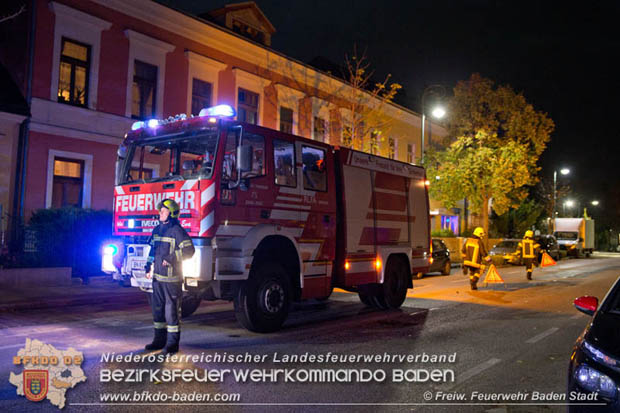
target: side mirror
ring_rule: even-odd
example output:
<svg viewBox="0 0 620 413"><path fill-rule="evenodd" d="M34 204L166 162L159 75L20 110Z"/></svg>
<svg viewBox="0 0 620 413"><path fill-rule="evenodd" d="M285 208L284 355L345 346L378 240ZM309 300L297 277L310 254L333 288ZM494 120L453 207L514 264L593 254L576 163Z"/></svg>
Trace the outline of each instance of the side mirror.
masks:
<svg viewBox="0 0 620 413"><path fill-rule="evenodd" d="M117 159L115 165L115 185L118 185L122 183L125 179L124 180L121 176L122 163L121 159Z"/></svg>
<svg viewBox="0 0 620 413"><path fill-rule="evenodd" d="M591 296L583 296L574 300L574 304L577 310L589 315L593 315L596 310L597 310L598 306L598 298Z"/></svg>
<svg viewBox="0 0 620 413"><path fill-rule="evenodd" d="M252 170L252 163L253 147L250 145L242 145L238 147L237 157L239 164L239 168L241 172L246 172Z"/></svg>

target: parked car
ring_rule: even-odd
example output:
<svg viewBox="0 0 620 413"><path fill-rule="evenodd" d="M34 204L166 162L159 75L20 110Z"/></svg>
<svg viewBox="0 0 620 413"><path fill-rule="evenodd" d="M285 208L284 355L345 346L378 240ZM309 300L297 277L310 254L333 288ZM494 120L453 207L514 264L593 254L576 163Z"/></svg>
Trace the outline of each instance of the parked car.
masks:
<svg viewBox="0 0 620 413"><path fill-rule="evenodd" d="M540 235L535 237L535 241L541 245L541 251L539 252L538 261L540 262L542 258L542 250L544 250L556 261L560 260L560 248L558 243L556 239L553 235Z"/></svg>
<svg viewBox="0 0 620 413"><path fill-rule="evenodd" d="M568 373L567 400L577 403L590 402L585 398L588 394L591 398L597 393L597 399L591 402L604 402L607 406L587 406L569 405L569 412L620 412L620 328L620 276L600 304L595 296L583 296L574 300L574 305L579 311L593 316L591 321L577 340L570 358ZM585 395L583 400L571 400L571 396L577 394Z"/></svg>
<svg viewBox="0 0 620 413"><path fill-rule="evenodd" d="M520 255L516 254L517 249L520 239L505 239L500 242L492 247L489 253L494 264L504 264L508 263L518 265L522 265L522 263Z"/></svg>
<svg viewBox="0 0 620 413"><path fill-rule="evenodd" d="M428 272L440 272L444 275L450 275L451 267L450 252L443 240L439 239L432 239L431 244L431 252L432 262ZM417 273L418 278L422 278L424 274L422 273Z"/></svg>

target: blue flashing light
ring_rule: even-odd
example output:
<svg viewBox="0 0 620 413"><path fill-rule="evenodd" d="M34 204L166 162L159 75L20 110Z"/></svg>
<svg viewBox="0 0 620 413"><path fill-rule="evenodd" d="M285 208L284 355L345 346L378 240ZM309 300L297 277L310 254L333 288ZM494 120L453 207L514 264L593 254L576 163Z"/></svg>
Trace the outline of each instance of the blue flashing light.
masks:
<svg viewBox="0 0 620 413"><path fill-rule="evenodd" d="M149 119L147 123L148 127L152 128L156 128L159 124L159 121L156 119Z"/></svg>
<svg viewBox="0 0 620 413"><path fill-rule="evenodd" d="M144 127L145 126L143 121L137 121L132 124L131 130L134 131L135 131Z"/></svg>
<svg viewBox="0 0 620 413"><path fill-rule="evenodd" d="M105 246L103 251L105 255L116 255L116 254L118 251L118 247L114 244L108 244L110 245Z"/></svg>
<svg viewBox="0 0 620 413"><path fill-rule="evenodd" d="M200 117L207 116L234 117L236 116L236 111L231 106L227 105L219 105L211 107L205 108L200 111L199 115Z"/></svg>

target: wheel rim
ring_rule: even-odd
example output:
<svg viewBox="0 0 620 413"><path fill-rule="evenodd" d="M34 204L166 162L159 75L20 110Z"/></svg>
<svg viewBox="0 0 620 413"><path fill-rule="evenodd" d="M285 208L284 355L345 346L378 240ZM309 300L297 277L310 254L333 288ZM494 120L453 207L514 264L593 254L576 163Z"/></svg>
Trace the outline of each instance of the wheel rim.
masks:
<svg viewBox="0 0 620 413"><path fill-rule="evenodd" d="M282 286L276 283L271 283L265 288L262 302L262 306L267 313L271 314L275 314L281 311L284 306L284 299L285 295Z"/></svg>

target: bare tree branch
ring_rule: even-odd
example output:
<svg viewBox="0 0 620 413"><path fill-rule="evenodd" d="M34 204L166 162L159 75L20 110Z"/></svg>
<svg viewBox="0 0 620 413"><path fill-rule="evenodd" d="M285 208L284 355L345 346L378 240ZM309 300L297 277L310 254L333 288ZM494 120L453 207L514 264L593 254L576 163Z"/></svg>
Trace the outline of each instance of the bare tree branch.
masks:
<svg viewBox="0 0 620 413"><path fill-rule="evenodd" d="M4 22L5 21L10 20L17 17L18 16L26 10L26 6L24 5L22 5L20 9L16 12L10 15L8 15L0 17L0 23Z"/></svg>

